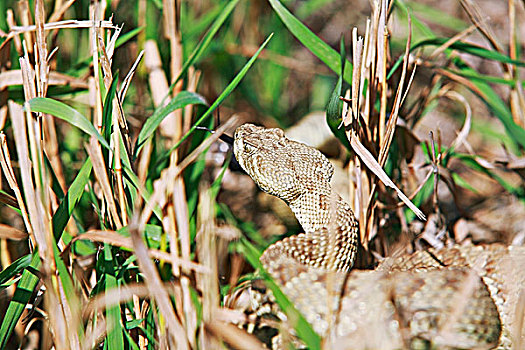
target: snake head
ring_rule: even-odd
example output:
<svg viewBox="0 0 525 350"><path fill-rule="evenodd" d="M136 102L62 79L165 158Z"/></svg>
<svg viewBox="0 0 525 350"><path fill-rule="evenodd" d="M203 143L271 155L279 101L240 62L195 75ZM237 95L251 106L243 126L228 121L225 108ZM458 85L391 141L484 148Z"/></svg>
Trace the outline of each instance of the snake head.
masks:
<svg viewBox="0 0 525 350"><path fill-rule="evenodd" d="M238 162L243 169L256 183L263 191L276 196L288 202L291 202L303 193L304 189L300 181L297 176L291 155L287 146L290 140L286 139L282 130L277 128L269 129L251 124L244 124L237 128L234 135L234 153Z"/></svg>
<svg viewBox="0 0 525 350"><path fill-rule="evenodd" d="M285 137L283 130L276 128L265 128L250 124L244 124L237 128L234 135L234 154L239 164L257 184L263 191L276 196L289 203L296 199L307 191L311 191L321 187L328 186L333 172L333 167L323 154L316 149L299 142L293 141Z"/></svg>

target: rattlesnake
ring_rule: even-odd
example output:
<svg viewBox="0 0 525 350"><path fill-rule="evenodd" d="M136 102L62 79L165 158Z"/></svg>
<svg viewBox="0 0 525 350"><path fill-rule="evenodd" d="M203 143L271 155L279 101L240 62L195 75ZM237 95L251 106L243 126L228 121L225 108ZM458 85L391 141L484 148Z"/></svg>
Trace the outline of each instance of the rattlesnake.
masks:
<svg viewBox="0 0 525 350"><path fill-rule="evenodd" d="M428 347L447 348L512 348L523 342L523 302L519 303L525 278L525 248L521 247L505 247L501 245L461 247L417 252L413 255L387 259L374 271L350 270L355 259L358 242L358 226L352 210L330 186L333 167L321 152L304 144L286 138L283 131L277 128L269 129L245 123L234 132L234 154L239 164L262 190L285 201L297 217L305 233L283 239L269 247L260 259L264 267L324 341L325 348L350 349L390 349Z"/></svg>

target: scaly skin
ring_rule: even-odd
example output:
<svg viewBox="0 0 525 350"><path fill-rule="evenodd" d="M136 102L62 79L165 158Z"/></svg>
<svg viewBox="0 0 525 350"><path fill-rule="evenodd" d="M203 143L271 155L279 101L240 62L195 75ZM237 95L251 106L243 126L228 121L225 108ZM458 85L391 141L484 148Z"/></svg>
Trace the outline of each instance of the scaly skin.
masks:
<svg viewBox="0 0 525 350"><path fill-rule="evenodd" d="M324 339L326 348L351 349L389 349L430 347L445 348L511 348L511 330L513 322L520 318L514 312L525 277L525 268L506 271L509 264L497 264L506 257L521 258L525 264L525 249L496 246L487 248L477 247L447 249L434 253L446 266L439 264L430 254L423 252L395 259L388 259L375 271L350 271L356 256L359 233L356 219L348 204L332 191L331 182L333 168L329 161L317 150L304 144L287 139L281 129L268 129L245 123L236 130L234 138L234 153L241 166L263 191L281 198L289 205L306 233L287 238L272 245L262 255L261 262L294 304ZM505 282L509 275L518 279L517 283Z"/></svg>

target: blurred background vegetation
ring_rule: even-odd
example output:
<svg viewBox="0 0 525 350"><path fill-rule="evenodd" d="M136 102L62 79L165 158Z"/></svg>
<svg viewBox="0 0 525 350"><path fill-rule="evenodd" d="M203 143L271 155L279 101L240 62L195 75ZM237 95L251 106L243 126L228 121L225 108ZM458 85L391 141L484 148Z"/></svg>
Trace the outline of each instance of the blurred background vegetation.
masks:
<svg viewBox="0 0 525 350"><path fill-rule="evenodd" d="M224 342L236 348L263 346L254 337L230 324L246 322L230 308L237 287L253 277L253 268L244 255L260 254L270 242L301 230L285 205L259 193L252 181L233 164L227 147L196 126L200 125L232 134L236 126L246 122L286 129L296 138L320 148L337 164L336 187L360 215L363 249L360 266L371 267L376 256L387 256L395 250L458 244L502 242L523 245L524 240L525 99L523 93L523 40L525 34L523 2L458 0L435 1L255 0L191 0L65 1L5 0L0 2L0 121L2 148L0 263L1 348L162 348L218 348ZM379 21L382 3L389 28L384 55L376 55L387 64L384 72L363 73L360 91L369 98L358 109L367 122L360 124L359 139L378 160L383 149L387 152L381 164L388 175L430 219L422 222L359 162L344 135L334 138L326 124L325 111L329 101L336 102L336 125L340 123L341 97L353 85L351 73L355 44L351 29L370 39L370 24ZM403 63L408 39L411 53ZM396 128L384 130L391 119ZM305 341L315 349L316 338ZM399 110L394 107L405 96ZM341 61L347 70L341 75Z"/></svg>

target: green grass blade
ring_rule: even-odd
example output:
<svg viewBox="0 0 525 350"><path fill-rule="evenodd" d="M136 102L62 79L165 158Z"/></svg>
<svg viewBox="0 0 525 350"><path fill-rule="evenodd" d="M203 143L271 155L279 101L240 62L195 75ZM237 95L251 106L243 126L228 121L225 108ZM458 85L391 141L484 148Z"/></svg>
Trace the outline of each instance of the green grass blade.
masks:
<svg viewBox="0 0 525 350"><path fill-rule="evenodd" d="M305 343L308 349L321 349L321 337L314 331L312 327L295 307L291 301L286 296L272 278L266 271L259 260L259 253L257 250L248 240L241 238L238 247L251 265L258 270L272 292L277 302L283 311L287 314L290 319L296 320L295 329L298 335Z"/></svg>
<svg viewBox="0 0 525 350"><path fill-rule="evenodd" d="M120 36L119 37L116 41L115 44L115 49L119 48L121 46L126 43L134 37L138 35L139 33L143 31L144 27L140 27L133 29L126 33Z"/></svg>
<svg viewBox="0 0 525 350"><path fill-rule="evenodd" d="M130 332L123 332L123 333L126 337L126 339L132 350L140 350L139 346L136 344L134 340L129 333Z"/></svg>
<svg viewBox="0 0 525 350"><path fill-rule="evenodd" d="M73 319L77 320L81 320L81 309L80 311L81 304L76 290L74 286L73 281L65 264L61 256L59 249L55 240L53 240L53 247L55 263L57 268L58 273L62 286L67 302L73 316ZM83 326L81 321L78 324L77 334L81 343L84 338L84 331Z"/></svg>
<svg viewBox="0 0 525 350"><path fill-rule="evenodd" d="M162 162L165 159L186 140L207 117L211 115L216 108L222 103L231 92L235 89L251 67L255 62L261 52L265 47L271 39L273 37L273 33L268 36L268 37L255 53L235 77L221 94L215 101L208 109L197 121L191 128L164 156L159 159L158 163Z"/></svg>
<svg viewBox="0 0 525 350"><path fill-rule="evenodd" d="M60 200L64 197L64 193L62 189L59 181L56 175L52 165L46 153L44 153L44 162L48 171L49 171L51 178L51 186L53 191L59 200Z"/></svg>
<svg viewBox="0 0 525 350"><path fill-rule="evenodd" d="M327 44L318 37L299 20L285 7L281 4L279 0L268 0L274 10L291 33L307 48L318 58L330 68L334 73L339 74L341 70L340 55ZM343 76L345 81L351 84L352 82L352 64L347 61Z"/></svg>
<svg viewBox="0 0 525 350"><path fill-rule="evenodd" d="M511 111L505 103L493 89L489 84L481 81L472 80L472 83L477 87L478 91L472 91L477 94L502 123L505 128L507 133L515 144L514 151L516 151L519 145L523 148L525 148L525 130L514 122ZM458 61L456 65L460 67L461 72L471 75L480 75L475 70L465 65Z"/></svg>
<svg viewBox="0 0 525 350"><path fill-rule="evenodd" d="M469 181L466 180L461 177L458 173L454 172L451 173L452 179L453 179L455 184L468 190L474 193L479 195L479 191L472 186Z"/></svg>
<svg viewBox="0 0 525 350"><path fill-rule="evenodd" d="M298 7L297 6L296 14L298 18L303 19L304 19L315 13L331 3L335 1L333 0L311 0L307 1L302 1Z"/></svg>
<svg viewBox="0 0 525 350"><path fill-rule="evenodd" d="M12 278L21 271L30 265L31 259L31 254L26 254L28 255L23 256L12 263L7 267L0 272L0 290L3 289L2 285L6 282Z"/></svg>
<svg viewBox="0 0 525 350"><path fill-rule="evenodd" d="M342 102L339 97L342 96L343 78L343 72L346 60L346 53L344 47L344 37L342 37L340 44L340 59L342 67L338 81L331 95L326 108L326 121L332 132L341 143L345 146L347 150L353 152L343 127L340 127L342 119Z"/></svg>
<svg viewBox="0 0 525 350"><path fill-rule="evenodd" d="M53 234L56 240L59 240L72 214L74 209L80 200L81 197L84 192L84 189L89 180L92 168L91 160L88 158L80 170L75 179L69 188L64 198L57 209L52 218Z"/></svg>
<svg viewBox="0 0 525 350"><path fill-rule="evenodd" d="M92 61L93 56L90 55L79 61L71 68L64 72L68 75L78 76L80 70L87 69ZM144 30L144 27L140 27L132 30L122 35L116 40L115 45L115 50L125 44L136 36L142 31Z"/></svg>
<svg viewBox="0 0 525 350"><path fill-rule="evenodd" d="M509 63L521 67L525 67L525 61L514 60L509 57L508 56L493 50L490 50L477 45L472 44L459 41L456 41L449 46L449 49L453 49L462 52L470 54L475 56L505 63ZM410 50L412 51L420 47L431 46L440 46L446 43L451 39L447 38L433 38L431 39L427 39L415 44Z"/></svg>
<svg viewBox="0 0 525 350"><path fill-rule="evenodd" d="M459 71L451 69L445 68L445 70L455 75L458 75L469 79L486 83L499 84L508 85L515 89L516 81L499 77L488 75L475 74L471 74L465 71Z"/></svg>
<svg viewBox="0 0 525 350"><path fill-rule="evenodd" d="M130 167L124 167L123 170L124 170L124 174L126 178L129 182L132 185L137 189L141 188L139 179L138 178L136 174L132 171ZM151 195L152 194L148 192L146 188L143 188L143 189L140 193L145 202L148 203L150 199ZM160 221L162 221L162 219L163 215L161 210L157 205L153 210L153 212Z"/></svg>
<svg viewBox="0 0 525 350"><path fill-rule="evenodd" d="M210 28L195 48L188 59L185 62L179 74L170 86L168 91L168 95L164 99L169 96L177 83L186 73L189 67L199 60L204 51L208 48L211 43L213 38L233 10L237 4L239 0L234 0L229 2L220 13Z"/></svg>
<svg viewBox="0 0 525 350"><path fill-rule="evenodd" d="M28 267L24 271L3 319L0 329L0 349L5 349L7 343L22 313L30 299L39 279ZM37 250L35 248L29 267L38 270L40 263L40 257Z"/></svg>
<svg viewBox="0 0 525 350"><path fill-rule="evenodd" d="M179 74L175 80L170 87L170 94L172 89L175 85L184 75L189 67L199 60L202 54L211 43L213 38L233 10L237 4L239 0L234 0L229 2L220 13L210 28L198 44L194 50L184 64Z"/></svg>
<svg viewBox="0 0 525 350"><path fill-rule="evenodd" d="M122 328L123 328L120 321L121 317L120 316L121 312L120 307L120 303L106 308L107 332L107 339L106 348L109 350L117 350L124 349L124 344ZM113 263L113 258L110 245L106 244L104 246L104 265L105 287L105 291L108 292L118 287L115 271Z"/></svg>
<svg viewBox="0 0 525 350"><path fill-rule="evenodd" d="M461 160L464 164L472 169L484 174L485 174L495 180L508 192L516 196L521 200L525 199L525 189L519 186L515 186L494 172L488 169L483 166L476 160L476 156L465 154L455 154L456 157Z"/></svg>
<svg viewBox="0 0 525 350"><path fill-rule="evenodd" d="M119 75L118 72L114 76L110 88L107 93L105 99L103 109L102 135L103 135L105 140L109 143L112 131L112 124L113 104L113 100L116 94Z"/></svg>
<svg viewBox="0 0 525 350"><path fill-rule="evenodd" d="M92 123L80 113L71 107L59 101L48 98L37 97L32 99L28 102L32 111L50 114L71 124L72 125L77 127L87 134L96 138L102 145L108 149L110 149L109 145L96 129Z"/></svg>
<svg viewBox="0 0 525 350"><path fill-rule="evenodd" d="M177 109L183 108L188 105L194 104L207 105L206 100L199 94L187 91L182 91L174 97L166 106L157 109L152 116L147 119L139 134L136 144L135 151L136 155L140 149L151 135L153 134L163 120L172 112Z"/></svg>
<svg viewBox="0 0 525 350"><path fill-rule="evenodd" d="M446 51L455 50L475 56L499 62L512 64L521 67L525 67L525 61L514 60L507 56L496 51L487 49L473 44L458 41L453 43L452 43ZM415 44L410 48L410 52L420 47L433 46L440 46L451 40L448 38L431 38L419 42ZM392 67L387 77L389 79L400 66L404 58L402 54Z"/></svg>
<svg viewBox="0 0 525 350"><path fill-rule="evenodd" d="M469 25L468 23L445 12L432 5L433 4L428 5L414 1L410 1L405 5L415 13L426 21L459 32L466 29Z"/></svg>

